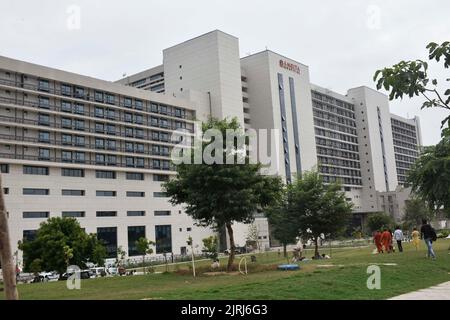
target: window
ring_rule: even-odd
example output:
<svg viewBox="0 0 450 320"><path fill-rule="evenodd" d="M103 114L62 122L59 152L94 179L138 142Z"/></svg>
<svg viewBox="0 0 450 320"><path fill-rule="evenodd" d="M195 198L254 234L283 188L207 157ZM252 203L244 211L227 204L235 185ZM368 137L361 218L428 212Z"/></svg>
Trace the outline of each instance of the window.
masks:
<svg viewBox="0 0 450 320"><path fill-rule="evenodd" d="M64 162L72 162L72 152L70 151L61 151L61 155L63 163Z"/></svg>
<svg viewBox="0 0 450 320"><path fill-rule="evenodd" d="M94 97L95 99L95 101L99 102L103 102L103 93L101 92L95 91Z"/></svg>
<svg viewBox="0 0 450 320"><path fill-rule="evenodd" d="M159 119L154 117L151 117L151 126L153 126L158 127L159 125Z"/></svg>
<svg viewBox="0 0 450 320"><path fill-rule="evenodd" d="M144 158L136 158L136 167L140 168L144 168L145 164L145 162Z"/></svg>
<svg viewBox="0 0 450 320"><path fill-rule="evenodd" d="M84 177L84 170L82 169L76 169L62 168L61 174L62 176L71 177Z"/></svg>
<svg viewBox="0 0 450 320"><path fill-rule="evenodd" d="M133 128L126 127L125 130L125 135L128 137L133 137Z"/></svg>
<svg viewBox="0 0 450 320"><path fill-rule="evenodd" d="M39 142L49 143L50 141L50 133L45 131L39 131Z"/></svg>
<svg viewBox="0 0 450 320"><path fill-rule="evenodd" d="M142 173L137 173L127 172L126 175L126 179L129 180L144 180L144 174Z"/></svg>
<svg viewBox="0 0 450 320"><path fill-rule="evenodd" d="M50 160L50 149L39 148L39 159L42 160Z"/></svg>
<svg viewBox="0 0 450 320"><path fill-rule="evenodd" d="M38 230L23 230L23 240L26 241L32 241L36 239L37 231Z"/></svg>
<svg viewBox="0 0 450 320"><path fill-rule="evenodd" d="M85 190L77 190L67 189L63 189L62 192L62 196L85 196Z"/></svg>
<svg viewBox="0 0 450 320"><path fill-rule="evenodd" d="M157 198L162 198L167 197L167 193L163 192L155 192L154 191L153 196Z"/></svg>
<svg viewBox="0 0 450 320"><path fill-rule="evenodd" d="M107 252L107 257L110 258L116 258L117 256L117 228L115 227L99 227L101 228L97 228L97 238L103 242L106 248ZM99 213L98 211L97 214Z"/></svg>
<svg viewBox="0 0 450 320"><path fill-rule="evenodd" d="M135 123L138 124L143 124L143 116L141 115L135 115Z"/></svg>
<svg viewBox="0 0 450 320"><path fill-rule="evenodd" d="M96 196L99 197L116 197L116 191L96 191Z"/></svg>
<svg viewBox="0 0 450 320"><path fill-rule="evenodd" d="M185 230L188 232L192 231L192 228L189 227Z"/></svg>
<svg viewBox="0 0 450 320"><path fill-rule="evenodd" d="M84 131L85 127L84 120L75 120L75 129L78 130Z"/></svg>
<svg viewBox="0 0 450 320"><path fill-rule="evenodd" d="M169 176L167 175L154 174L153 177L153 181L167 181L169 180Z"/></svg>
<svg viewBox="0 0 450 320"><path fill-rule="evenodd" d="M95 107L95 117L98 117L103 118L104 116L104 109L99 107Z"/></svg>
<svg viewBox="0 0 450 320"><path fill-rule="evenodd" d="M85 146L85 137L81 136L75 136L75 145L78 146Z"/></svg>
<svg viewBox="0 0 450 320"><path fill-rule="evenodd" d="M62 118L61 121L61 126L64 128L72 129L72 120L69 118Z"/></svg>
<svg viewBox="0 0 450 320"><path fill-rule="evenodd" d="M104 133L104 128L105 130L104 124L100 123L95 123L95 131L98 133Z"/></svg>
<svg viewBox="0 0 450 320"><path fill-rule="evenodd" d="M41 125L49 126L50 124L50 116L45 114L39 114L38 117L38 124Z"/></svg>
<svg viewBox="0 0 450 320"><path fill-rule="evenodd" d="M160 119L160 126L163 128L168 128L168 121L165 119Z"/></svg>
<svg viewBox="0 0 450 320"><path fill-rule="evenodd" d="M113 171L103 171L97 170L96 173L96 178L105 179L116 179L116 173Z"/></svg>
<svg viewBox="0 0 450 320"><path fill-rule="evenodd" d="M160 113L163 114L167 114L167 106L161 105L160 108Z"/></svg>
<svg viewBox="0 0 450 320"><path fill-rule="evenodd" d="M141 255L141 254L138 250L136 243L140 238L145 238L145 226L129 226L128 229L128 255L130 256L134 256Z"/></svg>
<svg viewBox="0 0 450 320"><path fill-rule="evenodd" d="M9 164L0 164L0 172L3 173L9 173Z"/></svg>
<svg viewBox="0 0 450 320"><path fill-rule="evenodd" d="M145 211L127 211L127 216L145 216Z"/></svg>
<svg viewBox="0 0 450 320"><path fill-rule="evenodd" d="M127 157L125 158L126 160L126 166L129 167L134 167L134 158L132 157Z"/></svg>
<svg viewBox="0 0 450 320"><path fill-rule="evenodd" d="M104 139L102 139L96 138L95 141L95 148L98 149L104 149L105 147L105 143Z"/></svg>
<svg viewBox="0 0 450 320"><path fill-rule="evenodd" d="M63 211L62 214L63 219L65 217L80 218L85 217L85 212L83 211Z"/></svg>
<svg viewBox="0 0 450 320"><path fill-rule="evenodd" d="M101 154L96 154L95 157L95 163L101 165L105 164L105 155Z"/></svg>
<svg viewBox="0 0 450 320"><path fill-rule="evenodd" d="M39 108L49 109L50 107L49 98L45 97L39 97Z"/></svg>
<svg viewBox="0 0 450 320"><path fill-rule="evenodd" d="M171 215L171 211L157 210L155 212L154 210L154 215L157 216L169 216Z"/></svg>
<svg viewBox="0 0 450 320"><path fill-rule="evenodd" d="M106 103L109 104L115 104L115 96L110 94L105 94L106 98Z"/></svg>
<svg viewBox="0 0 450 320"><path fill-rule="evenodd" d="M155 226L156 253L158 254L166 252L172 252L172 248L171 229L171 225L161 225L159 226Z"/></svg>
<svg viewBox="0 0 450 320"><path fill-rule="evenodd" d="M126 194L127 197L145 197L145 192L131 191L127 191Z"/></svg>
<svg viewBox="0 0 450 320"><path fill-rule="evenodd" d="M80 87L75 87L74 94L76 98L84 98L84 89Z"/></svg>
<svg viewBox="0 0 450 320"><path fill-rule="evenodd" d="M138 153L144 153L144 145L140 143L136 143L135 147L136 147L135 151Z"/></svg>
<svg viewBox="0 0 450 320"><path fill-rule="evenodd" d="M72 93L72 89L70 85L65 84L61 84L61 93L62 95L71 96Z"/></svg>
<svg viewBox="0 0 450 320"><path fill-rule="evenodd" d="M107 155L107 165L111 165L115 166L117 163L117 157L114 155Z"/></svg>
<svg viewBox="0 0 450 320"><path fill-rule="evenodd" d="M43 91L49 92L50 88L49 85L49 81L47 80L39 79L38 82L38 90Z"/></svg>
<svg viewBox="0 0 450 320"><path fill-rule="evenodd" d="M80 163L84 163L85 161L85 153L83 152L74 152L74 156L73 157L75 161L75 162Z"/></svg>
<svg viewBox="0 0 450 320"><path fill-rule="evenodd" d="M156 159L153 159L152 164L152 168L156 169L160 169L160 160Z"/></svg>
<svg viewBox="0 0 450 320"><path fill-rule="evenodd" d="M133 115L130 113L125 113L124 116L124 121L126 122L130 122L130 124L133 120Z"/></svg>
<svg viewBox="0 0 450 320"><path fill-rule="evenodd" d="M117 211L97 211L96 214L97 217L113 217L117 216Z"/></svg>
<svg viewBox="0 0 450 320"><path fill-rule="evenodd" d="M107 149L110 150L116 150L116 141L114 140L107 140L106 143Z"/></svg>
<svg viewBox="0 0 450 320"><path fill-rule="evenodd" d="M128 108L131 108L132 104L132 99L130 98L124 98L124 106Z"/></svg>
<svg viewBox="0 0 450 320"><path fill-rule="evenodd" d="M23 195L48 195L50 194L49 189L43 189L27 188L23 188Z"/></svg>
<svg viewBox="0 0 450 320"><path fill-rule="evenodd" d="M79 114L83 115L84 113L84 105L79 103L77 103L75 104L75 108L74 112L77 114Z"/></svg>
<svg viewBox="0 0 450 320"><path fill-rule="evenodd" d="M23 212L23 218L49 218L49 212Z"/></svg>
<svg viewBox="0 0 450 320"><path fill-rule="evenodd" d="M62 134L61 139L62 144L65 145L71 145L72 143L72 135L66 134Z"/></svg>
<svg viewBox="0 0 450 320"><path fill-rule="evenodd" d="M109 119L114 120L115 118L115 111L111 109L107 109L106 112L106 117Z"/></svg>
<svg viewBox="0 0 450 320"><path fill-rule="evenodd" d="M134 151L134 147L133 143L129 142L126 142L125 144L125 148L127 152L132 152Z"/></svg>
<svg viewBox="0 0 450 320"><path fill-rule="evenodd" d="M140 100L135 100L135 109L139 110L143 110L143 102Z"/></svg>
<svg viewBox="0 0 450 320"><path fill-rule="evenodd" d="M115 125L109 124L107 124L107 133L110 135L115 135L116 133Z"/></svg>
<svg viewBox="0 0 450 320"><path fill-rule="evenodd" d="M151 112L158 113L158 105L153 103L151 105Z"/></svg>

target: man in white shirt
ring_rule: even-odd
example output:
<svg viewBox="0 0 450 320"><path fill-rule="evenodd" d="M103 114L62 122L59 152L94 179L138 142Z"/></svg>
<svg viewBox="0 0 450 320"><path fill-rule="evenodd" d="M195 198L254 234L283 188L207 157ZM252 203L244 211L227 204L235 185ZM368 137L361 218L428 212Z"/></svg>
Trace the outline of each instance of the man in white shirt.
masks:
<svg viewBox="0 0 450 320"><path fill-rule="evenodd" d="M398 245L399 252L403 252L402 244L403 236L404 238L403 233L399 226L397 226L394 232L394 238L397 242L397 247Z"/></svg>

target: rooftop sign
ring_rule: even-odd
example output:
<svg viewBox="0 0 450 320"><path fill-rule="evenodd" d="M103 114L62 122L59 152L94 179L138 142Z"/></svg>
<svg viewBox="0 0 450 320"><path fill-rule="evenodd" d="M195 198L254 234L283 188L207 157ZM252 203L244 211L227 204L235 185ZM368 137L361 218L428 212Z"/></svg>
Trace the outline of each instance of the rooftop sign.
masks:
<svg viewBox="0 0 450 320"><path fill-rule="evenodd" d="M297 73L300 74L300 67L298 65L291 63L288 62L284 60L280 60L279 63L280 67Z"/></svg>

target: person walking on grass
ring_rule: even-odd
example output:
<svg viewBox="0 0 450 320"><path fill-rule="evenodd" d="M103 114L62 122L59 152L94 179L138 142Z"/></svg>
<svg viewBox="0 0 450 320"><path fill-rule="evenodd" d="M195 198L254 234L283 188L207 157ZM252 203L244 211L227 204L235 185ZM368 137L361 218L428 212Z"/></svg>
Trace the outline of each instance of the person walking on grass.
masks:
<svg viewBox="0 0 450 320"><path fill-rule="evenodd" d="M413 229L412 235L411 233L412 238L412 242L416 250L417 252L419 247L420 241L420 233L415 226Z"/></svg>
<svg viewBox="0 0 450 320"><path fill-rule="evenodd" d="M421 237L424 241L428 249L427 256L429 259L430 257L434 260L436 259L436 255L435 254L432 246L432 242L437 240L437 237L435 231L431 226L432 225L428 224L426 219L422 219L421 233Z"/></svg>
<svg viewBox="0 0 450 320"><path fill-rule="evenodd" d="M394 232L394 239L396 240L399 252L403 252L402 243L404 237L403 234L402 229L401 231L400 226L397 226Z"/></svg>
<svg viewBox="0 0 450 320"><path fill-rule="evenodd" d="M383 250L381 240L382 233L378 230L377 230L374 235L374 242L376 246L378 254L379 253L383 253Z"/></svg>
<svg viewBox="0 0 450 320"><path fill-rule="evenodd" d="M384 248L385 252L390 253L392 249L392 235L388 228L384 228L384 230L382 233L381 238L381 242Z"/></svg>

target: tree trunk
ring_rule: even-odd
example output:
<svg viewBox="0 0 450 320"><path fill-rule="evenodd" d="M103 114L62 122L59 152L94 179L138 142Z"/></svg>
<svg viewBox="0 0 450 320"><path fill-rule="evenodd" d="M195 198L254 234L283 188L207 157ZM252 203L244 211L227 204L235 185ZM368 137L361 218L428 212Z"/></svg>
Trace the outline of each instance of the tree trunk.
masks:
<svg viewBox="0 0 450 320"><path fill-rule="evenodd" d="M10 243L8 226L7 215L4 200L3 190L1 180L1 174L0 176L0 260L2 268L4 287L5 285L5 295L7 300L18 300L18 295L16 283L16 277Z"/></svg>
<svg viewBox="0 0 450 320"><path fill-rule="evenodd" d="M287 244L283 244L283 254L286 259L287 256Z"/></svg>
<svg viewBox="0 0 450 320"><path fill-rule="evenodd" d="M226 227L230 240L229 260L228 261L227 270L228 272L232 271L232 266L234 261L235 253L235 245L233 231L231 223L227 223L226 226Z"/></svg>
<svg viewBox="0 0 450 320"><path fill-rule="evenodd" d="M315 257L316 259L319 255L318 246L318 237L315 237L314 241L315 243Z"/></svg>
<svg viewBox="0 0 450 320"><path fill-rule="evenodd" d="M145 265L145 255L143 255L142 268L143 266L143 274L145 275L146 274Z"/></svg>

